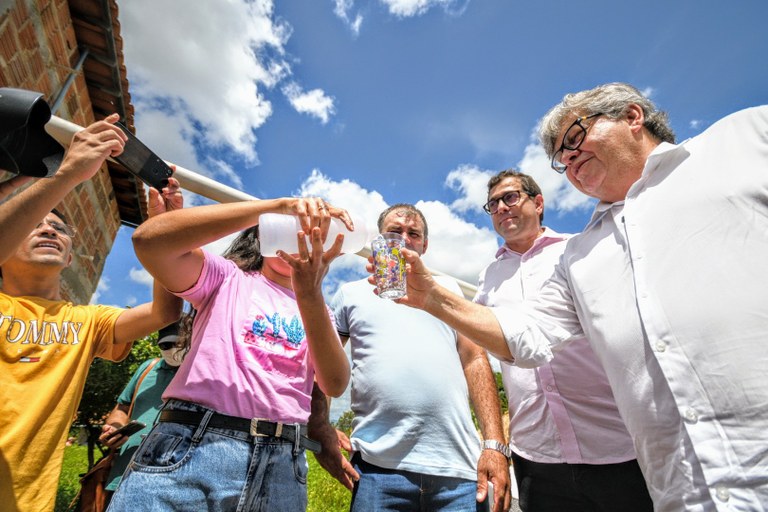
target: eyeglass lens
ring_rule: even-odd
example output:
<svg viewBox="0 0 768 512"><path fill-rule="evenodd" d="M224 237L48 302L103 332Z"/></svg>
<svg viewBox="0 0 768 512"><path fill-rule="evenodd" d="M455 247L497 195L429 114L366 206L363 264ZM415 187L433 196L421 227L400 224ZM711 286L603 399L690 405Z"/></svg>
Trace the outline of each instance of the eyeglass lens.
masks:
<svg viewBox="0 0 768 512"><path fill-rule="evenodd" d="M486 203L485 208L486 212L490 214L495 214L498 210L499 202L503 201L506 206L512 208L520 202L521 196L520 192L516 191L511 191L506 193L499 198L492 199Z"/></svg>
<svg viewBox="0 0 768 512"><path fill-rule="evenodd" d="M577 150L583 142L587 132L587 128L582 125L582 121L601 115L600 113L590 115L578 118L573 122L564 135L560 148L553 156L551 163L551 167L556 171L560 173L564 172L567 166L561 162L564 150Z"/></svg>
<svg viewBox="0 0 768 512"><path fill-rule="evenodd" d="M60 223L56 221L51 221L45 220L37 225L36 229L40 229L44 224L46 224L59 234L66 235L70 237L74 236L73 230L68 226L64 224Z"/></svg>
<svg viewBox="0 0 768 512"><path fill-rule="evenodd" d="M175 346L175 342L162 342L158 344L158 346L161 351L165 350L169 350Z"/></svg>

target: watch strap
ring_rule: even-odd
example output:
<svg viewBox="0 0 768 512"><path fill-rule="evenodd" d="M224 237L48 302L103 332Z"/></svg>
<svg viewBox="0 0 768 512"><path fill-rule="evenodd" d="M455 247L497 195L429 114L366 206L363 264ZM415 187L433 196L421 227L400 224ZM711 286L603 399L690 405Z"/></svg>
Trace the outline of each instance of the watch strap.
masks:
<svg viewBox="0 0 768 512"><path fill-rule="evenodd" d="M511 448L506 444L500 442L496 440L484 440L481 445L482 450L488 449L497 451L504 455L507 459L511 459L512 455Z"/></svg>

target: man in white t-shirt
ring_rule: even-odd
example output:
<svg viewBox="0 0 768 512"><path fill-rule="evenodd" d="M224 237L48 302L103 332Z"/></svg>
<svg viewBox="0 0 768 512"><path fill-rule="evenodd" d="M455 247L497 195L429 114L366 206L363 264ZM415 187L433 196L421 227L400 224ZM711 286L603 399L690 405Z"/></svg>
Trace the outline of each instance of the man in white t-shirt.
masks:
<svg viewBox="0 0 768 512"><path fill-rule="evenodd" d="M477 510L477 500L484 501L487 480L495 483L495 510L506 510L510 505L509 491L508 448L505 444L496 384L485 352L430 315L373 295L366 279L342 285L331 304L342 341L351 340L352 370L351 406L355 415L350 443L354 452L352 463L359 476L353 491L351 511L390 510L438 511L443 510ZM422 254L428 246L428 228L423 214L411 204L397 204L384 211L379 218L379 232L401 233L408 248ZM485 440L482 445L472 420L469 398L473 404ZM440 281L456 293L461 293L457 283L449 278Z"/></svg>

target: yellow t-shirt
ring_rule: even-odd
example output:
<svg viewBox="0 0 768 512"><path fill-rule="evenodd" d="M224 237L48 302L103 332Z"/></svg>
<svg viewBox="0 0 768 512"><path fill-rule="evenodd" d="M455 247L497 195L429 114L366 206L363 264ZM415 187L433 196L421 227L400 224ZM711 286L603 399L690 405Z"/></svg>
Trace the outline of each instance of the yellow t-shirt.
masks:
<svg viewBox="0 0 768 512"><path fill-rule="evenodd" d="M66 437L80 401L89 367L95 356L118 361L128 356L132 343L114 345L114 324L124 309L101 306L80 306L64 301L51 301L36 297L12 297L0 292L0 508L4 511L53 511Z"/></svg>

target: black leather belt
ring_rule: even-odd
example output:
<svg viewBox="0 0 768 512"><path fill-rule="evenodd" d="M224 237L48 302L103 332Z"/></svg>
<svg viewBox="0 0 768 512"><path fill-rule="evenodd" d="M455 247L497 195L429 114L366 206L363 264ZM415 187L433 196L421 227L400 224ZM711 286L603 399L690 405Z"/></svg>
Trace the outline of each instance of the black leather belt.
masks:
<svg viewBox="0 0 768 512"><path fill-rule="evenodd" d="M246 432L253 436L262 436L275 437L289 441L294 443L297 433L297 425L280 423L256 418L249 419L214 413L208 422L207 427L229 429ZM176 410L162 410L158 422L171 422L189 425L199 425L205 416L203 412ZM320 443L311 439L306 436L306 425L298 425L299 443L301 447L316 453L320 453L321 449Z"/></svg>

